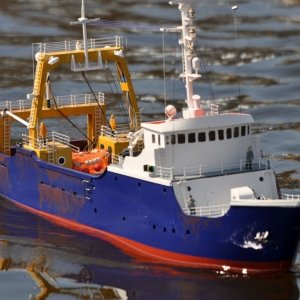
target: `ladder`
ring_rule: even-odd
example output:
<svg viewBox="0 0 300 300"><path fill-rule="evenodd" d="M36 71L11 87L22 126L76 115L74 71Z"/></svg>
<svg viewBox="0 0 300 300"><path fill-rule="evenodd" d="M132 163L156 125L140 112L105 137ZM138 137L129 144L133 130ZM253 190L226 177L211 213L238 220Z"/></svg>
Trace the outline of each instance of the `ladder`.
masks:
<svg viewBox="0 0 300 300"><path fill-rule="evenodd" d="M31 107L29 122L29 128L34 128L36 124L35 123L37 119L37 111L38 101L36 97L38 95L40 95L41 84L43 72L44 61L38 60L36 69L35 78L34 84L32 98L33 96L33 101Z"/></svg>
<svg viewBox="0 0 300 300"><path fill-rule="evenodd" d="M99 108L95 108L95 139L97 140L100 135L101 131L102 119L102 113L100 109Z"/></svg>
<svg viewBox="0 0 300 300"><path fill-rule="evenodd" d="M11 149L10 140L10 124L11 126L10 118L8 117L4 117L4 121L3 125L4 125L3 131L4 149L4 153L8 155L10 155L10 147Z"/></svg>
<svg viewBox="0 0 300 300"><path fill-rule="evenodd" d="M53 140L51 145L48 144L47 146L48 152L48 162L50 163L54 163L55 159L55 147L54 143L55 143Z"/></svg>
<svg viewBox="0 0 300 300"><path fill-rule="evenodd" d="M82 183L84 188L84 195L85 199L89 201L89 202L93 202L92 195L93 197L93 192L95 189L95 185L93 184L91 179L89 180L85 180L87 179L83 180L82 179Z"/></svg>

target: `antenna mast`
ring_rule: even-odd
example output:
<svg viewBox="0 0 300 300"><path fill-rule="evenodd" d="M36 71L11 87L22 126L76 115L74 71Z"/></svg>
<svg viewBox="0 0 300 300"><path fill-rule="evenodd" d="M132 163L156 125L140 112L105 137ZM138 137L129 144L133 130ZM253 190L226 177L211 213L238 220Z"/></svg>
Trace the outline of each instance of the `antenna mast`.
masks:
<svg viewBox="0 0 300 300"><path fill-rule="evenodd" d="M185 83L187 108L183 112L183 118L192 118L204 115L204 111L201 107L200 102L200 95L194 94L193 87L193 81L200 78L202 76L198 73L200 69L200 59L195 56L194 47L194 41L196 38L196 30L194 26L195 14L195 10L185 3L174 1L170 1L169 4L172 5L177 4L178 8L181 13L182 25L178 28L181 32L181 39L178 41L182 48L182 66L183 71L180 77L184 79Z"/></svg>
<svg viewBox="0 0 300 300"><path fill-rule="evenodd" d="M87 28L87 24L95 23L99 22L100 18L90 19L86 18L85 13L85 0L82 0L81 9L81 16L82 17L78 18L78 21L72 22L70 22L70 25L77 25L81 24L82 25L83 41L84 52L85 60L85 69L90 69L88 53L88 45Z"/></svg>

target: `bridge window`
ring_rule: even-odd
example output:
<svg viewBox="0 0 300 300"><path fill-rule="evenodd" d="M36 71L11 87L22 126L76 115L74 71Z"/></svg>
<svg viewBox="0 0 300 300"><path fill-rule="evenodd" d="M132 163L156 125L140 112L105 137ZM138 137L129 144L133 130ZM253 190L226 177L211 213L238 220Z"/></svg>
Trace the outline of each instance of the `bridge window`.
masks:
<svg viewBox="0 0 300 300"><path fill-rule="evenodd" d="M189 133L188 136L188 142L191 143L195 143L196 140L195 133Z"/></svg>
<svg viewBox="0 0 300 300"><path fill-rule="evenodd" d="M165 137L166 142L167 146L170 142L170 137L168 136Z"/></svg>
<svg viewBox="0 0 300 300"><path fill-rule="evenodd" d="M223 129L219 129L218 132L218 139L220 140L224 140L224 130Z"/></svg>
<svg viewBox="0 0 300 300"><path fill-rule="evenodd" d="M155 143L156 138L155 140L155 136L156 135L152 134L152 143Z"/></svg>
<svg viewBox="0 0 300 300"><path fill-rule="evenodd" d="M234 138L240 137L239 136L239 127L234 127Z"/></svg>
<svg viewBox="0 0 300 300"><path fill-rule="evenodd" d="M241 136L245 136L246 134L246 126L242 126L241 129Z"/></svg>
<svg viewBox="0 0 300 300"><path fill-rule="evenodd" d="M226 133L226 135L227 139L231 139L232 137L232 129L231 128L227 128Z"/></svg>
<svg viewBox="0 0 300 300"><path fill-rule="evenodd" d="M214 131L209 131L209 140L211 141L215 141L216 137L216 132Z"/></svg>
<svg viewBox="0 0 300 300"><path fill-rule="evenodd" d="M198 141L201 142L205 142L206 140L206 133L204 132L199 132L198 135Z"/></svg>
<svg viewBox="0 0 300 300"><path fill-rule="evenodd" d="M174 144L172 145L176 144L176 135L171 135L171 144Z"/></svg>
<svg viewBox="0 0 300 300"><path fill-rule="evenodd" d="M178 134L178 144L184 144L185 142L185 134Z"/></svg>

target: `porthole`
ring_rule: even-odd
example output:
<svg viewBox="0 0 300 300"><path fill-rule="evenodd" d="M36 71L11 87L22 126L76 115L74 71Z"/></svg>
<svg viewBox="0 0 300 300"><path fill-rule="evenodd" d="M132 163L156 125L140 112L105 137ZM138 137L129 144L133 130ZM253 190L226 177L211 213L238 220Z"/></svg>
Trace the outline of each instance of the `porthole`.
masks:
<svg viewBox="0 0 300 300"><path fill-rule="evenodd" d="M65 157L64 156L60 156L57 161L58 161L58 165L65 165L66 161Z"/></svg>
<svg viewBox="0 0 300 300"><path fill-rule="evenodd" d="M157 229L156 228L156 225L155 224L152 226L153 230Z"/></svg>
<svg viewBox="0 0 300 300"><path fill-rule="evenodd" d="M186 230L186 235L190 235L190 230Z"/></svg>
<svg viewBox="0 0 300 300"><path fill-rule="evenodd" d="M259 177L259 179L262 183L264 180L264 178L263 177Z"/></svg>
<svg viewBox="0 0 300 300"><path fill-rule="evenodd" d="M163 232L166 232L167 230L165 226L163 229Z"/></svg>
<svg viewBox="0 0 300 300"><path fill-rule="evenodd" d="M97 213L97 208L94 208L94 213Z"/></svg>

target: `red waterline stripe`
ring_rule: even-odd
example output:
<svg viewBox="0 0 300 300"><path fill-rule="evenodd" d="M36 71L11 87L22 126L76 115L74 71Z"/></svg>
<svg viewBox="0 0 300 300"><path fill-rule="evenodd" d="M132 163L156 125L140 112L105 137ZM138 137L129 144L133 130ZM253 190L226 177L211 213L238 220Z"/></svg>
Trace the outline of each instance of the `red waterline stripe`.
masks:
<svg viewBox="0 0 300 300"><path fill-rule="evenodd" d="M32 213L40 216L55 223L71 230L81 232L106 241L119 248L131 256L133 255L137 260L144 262L161 263L173 266L192 268L201 268L217 270L223 270L223 266L230 266L230 272L240 272L244 269L246 269L248 273L255 273L272 272L288 270L291 268L292 261L282 261L262 263L239 261L235 261L216 259L212 259L182 254L156 248L131 240L127 238L123 237L73 221L47 213L12 200L10 200L18 206Z"/></svg>

